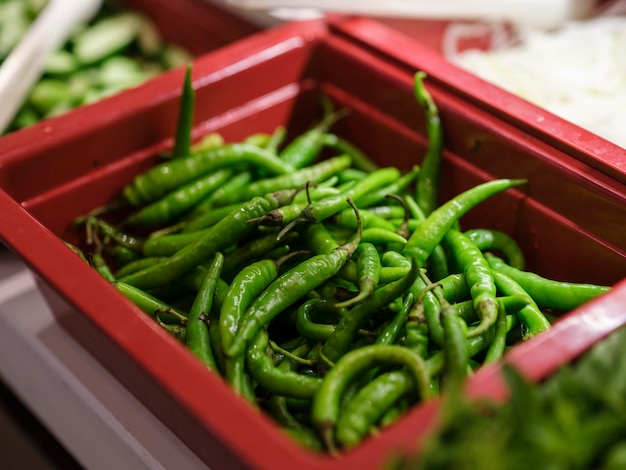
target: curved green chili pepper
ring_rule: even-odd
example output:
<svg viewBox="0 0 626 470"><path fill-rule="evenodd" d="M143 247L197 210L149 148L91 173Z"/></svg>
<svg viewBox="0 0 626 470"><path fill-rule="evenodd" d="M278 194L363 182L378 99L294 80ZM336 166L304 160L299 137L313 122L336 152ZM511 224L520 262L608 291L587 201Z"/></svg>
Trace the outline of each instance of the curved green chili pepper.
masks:
<svg viewBox="0 0 626 470"><path fill-rule="evenodd" d="M322 347L320 354L321 363L333 363L343 356L349 349L357 332L361 329L367 320L380 310L404 294L417 278L418 268L415 262L405 277L399 280L383 286L377 289L369 298L367 302L358 304L351 309L348 315L343 316L332 335L328 338Z"/></svg>
<svg viewBox="0 0 626 470"><path fill-rule="evenodd" d="M490 251L494 250L503 254L509 265L521 270L525 268L525 258L521 249L515 240L510 236L502 231L491 229L472 229L464 232L467 237L482 251Z"/></svg>
<svg viewBox="0 0 626 470"><path fill-rule="evenodd" d="M442 305L441 312L441 321L444 333L444 342L443 347L445 375L445 389L458 391L463 383L467 375L468 362L470 357L467 339L466 328L462 319L456 315L448 302L442 297L438 297Z"/></svg>
<svg viewBox="0 0 626 470"><path fill-rule="evenodd" d="M432 97L425 87L423 82L426 75L424 72L420 71L414 75L414 94L417 101L423 109L425 113L427 134L428 138L428 148L425 156L421 164L422 170L418 176L416 188L416 199L419 206L427 217L438 206L439 188L443 162L443 133L438 109Z"/></svg>
<svg viewBox="0 0 626 470"><path fill-rule="evenodd" d="M509 179L499 179L480 184L456 196L436 209L418 226L409 239L403 250L404 255L415 257L420 267L423 266L434 249L441 241L450 228L457 222L459 218L481 202L498 193L527 183L524 179L513 180Z"/></svg>
<svg viewBox="0 0 626 470"><path fill-rule="evenodd" d="M336 327L336 324L314 322L312 318L314 314L322 312L331 314L336 322L341 316L339 309L326 298L315 297L306 301L297 309L294 324L300 335L308 340L315 341L324 341L332 334Z"/></svg>
<svg viewBox="0 0 626 470"><path fill-rule="evenodd" d="M425 361L420 357L402 346L394 345L371 345L351 350L339 359L326 375L322 381L319 389L313 397L311 411L311 421L326 446L331 452L335 452L335 428L338 417L342 395L350 383L371 367L396 365L405 367L409 370L421 400L429 400L432 395L429 372Z"/></svg>

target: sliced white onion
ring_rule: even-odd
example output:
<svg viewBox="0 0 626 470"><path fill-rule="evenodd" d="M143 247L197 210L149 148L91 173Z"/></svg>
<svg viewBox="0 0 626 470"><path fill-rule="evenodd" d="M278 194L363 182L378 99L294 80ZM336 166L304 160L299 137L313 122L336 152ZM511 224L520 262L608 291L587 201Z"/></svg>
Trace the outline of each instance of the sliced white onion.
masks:
<svg viewBox="0 0 626 470"><path fill-rule="evenodd" d="M583 21L572 21L559 30L550 32L526 28L518 30L517 42L503 43L501 33L494 34L492 46L489 50L474 49L459 51L457 45L472 32L457 25L450 25L444 39L444 55L455 64L541 107L626 149L626 16L603 16Z"/></svg>

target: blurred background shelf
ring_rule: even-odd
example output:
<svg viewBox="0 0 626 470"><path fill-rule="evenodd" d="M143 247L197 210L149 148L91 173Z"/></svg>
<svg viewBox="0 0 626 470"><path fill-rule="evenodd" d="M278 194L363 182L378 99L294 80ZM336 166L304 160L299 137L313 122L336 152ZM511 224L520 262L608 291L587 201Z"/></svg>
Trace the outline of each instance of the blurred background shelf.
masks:
<svg viewBox="0 0 626 470"><path fill-rule="evenodd" d="M118 382L65 331L59 326L36 288L30 271L10 252L0 246L0 450L3 456L3 468L9 470L86 469L208 469L205 465Z"/></svg>

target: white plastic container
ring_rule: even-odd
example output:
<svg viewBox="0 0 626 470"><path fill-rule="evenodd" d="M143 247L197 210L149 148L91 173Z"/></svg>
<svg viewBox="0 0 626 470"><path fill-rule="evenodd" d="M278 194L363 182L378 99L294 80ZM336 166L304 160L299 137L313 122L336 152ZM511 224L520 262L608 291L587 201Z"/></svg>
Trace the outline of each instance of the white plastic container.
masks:
<svg viewBox="0 0 626 470"><path fill-rule="evenodd" d="M313 9L343 13L377 16L396 16L439 19L474 19L498 21L505 21L548 29L558 27L567 20L583 18L591 14L602 0L390 0L386 1L372 0L225 0L232 6L250 10L260 10L291 9L295 11L301 9Z"/></svg>

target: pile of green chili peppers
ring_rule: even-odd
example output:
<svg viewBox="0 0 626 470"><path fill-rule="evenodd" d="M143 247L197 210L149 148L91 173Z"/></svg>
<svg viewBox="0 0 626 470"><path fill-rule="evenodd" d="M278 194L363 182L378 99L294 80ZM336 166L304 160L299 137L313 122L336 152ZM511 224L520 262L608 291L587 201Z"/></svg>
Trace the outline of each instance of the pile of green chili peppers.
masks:
<svg viewBox="0 0 626 470"><path fill-rule="evenodd" d="M483 201L526 181L501 179L480 184L438 205L443 139L438 110L424 84L425 74L415 74L415 97L426 117L429 146L420 166L404 171L394 167L380 167L352 144L330 130L341 114L326 102L324 117L308 130L288 141L283 127L270 134L253 134L241 142L225 143L217 133L192 143L190 134L195 98L188 67L181 95L177 129L172 149L164 160L129 183L116 202L77 219L75 225L86 233L85 259L131 301L184 344L209 370L222 376L239 396L274 418L294 439L311 449L338 455L398 419L413 405L431 399L462 381L482 364L499 360L508 346L550 329L549 312L569 310L607 291L608 287L555 282L524 270L524 256L515 241L505 233L488 229L461 230L459 218Z"/></svg>

